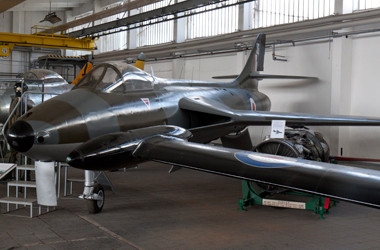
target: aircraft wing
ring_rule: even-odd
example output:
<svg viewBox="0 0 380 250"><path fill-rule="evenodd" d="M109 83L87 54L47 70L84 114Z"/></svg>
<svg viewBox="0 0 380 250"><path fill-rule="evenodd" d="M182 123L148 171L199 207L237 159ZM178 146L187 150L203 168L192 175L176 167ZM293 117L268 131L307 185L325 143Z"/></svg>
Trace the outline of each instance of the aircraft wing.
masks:
<svg viewBox="0 0 380 250"><path fill-rule="evenodd" d="M100 170L110 165L122 167L135 162L135 159L150 160L217 174L268 184L327 197L331 197L372 206L380 207L380 171L370 169L331 164L301 159L284 157L209 145L189 142L190 135L188 131L174 126L157 126L121 133L116 133L96 138L83 144L68 156L68 163L73 167L92 170Z"/></svg>
<svg viewBox="0 0 380 250"><path fill-rule="evenodd" d="M336 198L358 203L380 207L380 171L375 170L313 161L244 151L189 142L177 139L157 136L143 141L140 146L136 149L133 155L142 158L208 172L277 186L289 189L325 196Z"/></svg>
<svg viewBox="0 0 380 250"><path fill-rule="evenodd" d="M231 132L236 128L240 130L247 126L264 125L271 125L272 120L286 120L286 126L296 128L314 125L319 126L380 126L380 119L356 116L330 115L324 115L301 113L282 112L262 111L238 110L234 110L220 102L208 98L200 97L184 97L179 102L179 106L180 108L194 113L195 116L201 114L213 115L213 120L217 120L220 122L213 124L189 130L193 133L193 137L191 140L195 142L204 142L209 141Z"/></svg>

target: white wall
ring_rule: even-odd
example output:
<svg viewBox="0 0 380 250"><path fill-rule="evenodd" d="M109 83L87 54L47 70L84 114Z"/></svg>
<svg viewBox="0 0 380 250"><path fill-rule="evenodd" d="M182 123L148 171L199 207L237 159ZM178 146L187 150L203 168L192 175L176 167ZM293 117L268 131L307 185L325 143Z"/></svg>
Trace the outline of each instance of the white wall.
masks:
<svg viewBox="0 0 380 250"><path fill-rule="evenodd" d="M353 46L352 47L352 71L351 112L354 115L380 117L380 46L380 34L375 35L366 35L358 36L352 39ZM350 155L357 157L369 157L380 158L380 128L376 127L370 127L360 128L350 127L350 134L351 146Z"/></svg>
<svg viewBox="0 0 380 250"><path fill-rule="evenodd" d="M12 24L11 20L12 16L12 12L2 12L0 16L0 32L11 32L12 30Z"/></svg>

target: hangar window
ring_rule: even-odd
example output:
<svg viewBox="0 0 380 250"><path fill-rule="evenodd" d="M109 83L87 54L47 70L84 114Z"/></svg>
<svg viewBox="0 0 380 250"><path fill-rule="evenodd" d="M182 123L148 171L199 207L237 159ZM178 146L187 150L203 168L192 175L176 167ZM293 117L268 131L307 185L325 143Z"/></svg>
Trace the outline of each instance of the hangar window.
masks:
<svg viewBox="0 0 380 250"><path fill-rule="evenodd" d="M307 20L319 18L331 15L334 13L334 8L335 0L306 1L302 0L258 0L253 3L254 8L253 15L254 15L252 28L258 28L272 26L282 24L290 23Z"/></svg>
<svg viewBox="0 0 380 250"><path fill-rule="evenodd" d="M192 15L186 18L187 22L187 38L192 39L202 37L213 36L228 33L234 32L238 30L238 5L233 5L229 7L224 8L220 8L223 3L219 3L198 8L191 11L198 12L204 12L194 15ZM228 0L225 4L234 4L238 0Z"/></svg>
<svg viewBox="0 0 380 250"><path fill-rule="evenodd" d="M93 22L88 22L88 23L73 27L74 28L69 28L67 31L67 33L73 32L79 30L85 29L91 27L92 27ZM89 16L93 14L93 11L89 11L87 12L76 16L72 19L68 19L65 21L69 22L81 19L82 18ZM78 50L72 50L71 52L73 56L87 55L90 52Z"/></svg>
<svg viewBox="0 0 380 250"><path fill-rule="evenodd" d="M165 18L161 17L142 22L143 27L137 28L137 46L141 47L142 46L160 44L174 41L174 21L170 19L173 19L174 15L170 15ZM145 6L140 8L139 13L144 13L155 9L162 8L171 4L172 4L176 1L165 0ZM169 21L164 20L169 19Z"/></svg>
<svg viewBox="0 0 380 250"><path fill-rule="evenodd" d="M120 27L108 30L109 34L109 35L105 36L101 36L97 42L97 47L100 52L105 52L118 50L127 49L128 48L127 44L128 32L126 31L120 31ZM128 17L128 12L125 12L117 14L111 16L100 19L96 24L101 24L106 23L120 19ZM113 5L106 6L106 7L102 9L104 10L108 8L116 7L120 5L120 3L116 3L116 4L112 6Z"/></svg>
<svg viewBox="0 0 380 250"><path fill-rule="evenodd" d="M380 2L377 0L352 0L352 7L353 11L366 10L366 9L379 8L380 6Z"/></svg>
<svg viewBox="0 0 380 250"><path fill-rule="evenodd" d="M98 41L96 42L97 48L100 53L111 51L124 49L128 48L127 43L127 38L128 36L126 31L119 31L119 28L107 30L110 35L99 37ZM111 16L99 19L94 22L94 25L97 25L110 22L119 19L124 18L128 16L127 11L122 13L116 14ZM68 33L88 28L93 26L93 21L88 23L84 24L68 29ZM77 16L73 20L77 20L88 16L94 14L93 10ZM85 55L89 53L85 51L76 50L72 51L73 55ZM117 2L117 3L109 5L103 7L103 11L104 10L118 6L123 3ZM73 21L72 19L67 21Z"/></svg>

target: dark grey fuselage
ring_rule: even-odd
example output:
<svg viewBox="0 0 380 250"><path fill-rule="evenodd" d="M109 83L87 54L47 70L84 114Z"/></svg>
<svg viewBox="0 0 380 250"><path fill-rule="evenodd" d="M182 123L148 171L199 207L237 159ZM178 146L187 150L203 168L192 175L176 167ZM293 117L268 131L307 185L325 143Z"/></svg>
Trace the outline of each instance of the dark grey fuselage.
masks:
<svg viewBox="0 0 380 250"><path fill-rule="evenodd" d="M66 156L78 145L95 137L113 132L126 131L138 128L159 125L174 125L189 129L211 125L221 122L226 118L199 114L182 109L179 105L180 100L185 97L205 97L223 104L233 109L242 110L259 110L266 111L270 109L270 102L268 97L255 89L232 88L219 83L210 83L197 81L167 80L152 77L153 81L150 89L132 90L106 93L103 89L99 90L82 86L76 87L71 91L51 99L34 108L18 120L27 122L33 130L33 145L23 153L28 156L40 161L65 161ZM210 138L204 137L194 137L193 140L199 142L205 142ZM232 127L226 132L231 132L238 129Z"/></svg>

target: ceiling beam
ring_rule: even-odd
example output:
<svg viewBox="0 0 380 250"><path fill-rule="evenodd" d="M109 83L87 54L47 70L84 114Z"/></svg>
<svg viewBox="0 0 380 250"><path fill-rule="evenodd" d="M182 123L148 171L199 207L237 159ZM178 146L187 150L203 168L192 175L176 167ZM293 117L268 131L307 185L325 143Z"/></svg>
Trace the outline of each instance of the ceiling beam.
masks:
<svg viewBox="0 0 380 250"><path fill-rule="evenodd" d="M26 0L0 0L0 13L2 13L8 10L21 3L25 1Z"/></svg>
<svg viewBox="0 0 380 250"><path fill-rule="evenodd" d="M115 28L136 25L132 28L137 28L136 24L146 21L158 18L163 18L185 12L196 8L213 4L226 2L228 0L216 0L212 1L208 0L193 0L189 1L186 1L166 6L165 7L146 12L110 22L98 25L77 31L69 33L67 34L71 37L99 36L106 31ZM255 1L253 0L247 1L242 1L235 4L242 4L246 2ZM184 17L185 15L180 16Z"/></svg>
<svg viewBox="0 0 380 250"><path fill-rule="evenodd" d="M113 8L110 8L93 14L73 21L57 26L54 27L54 32L59 32L67 30L71 28L95 21L104 18L117 14L148 5L154 3L162 1L163 0L133 0L135 1L128 2Z"/></svg>

